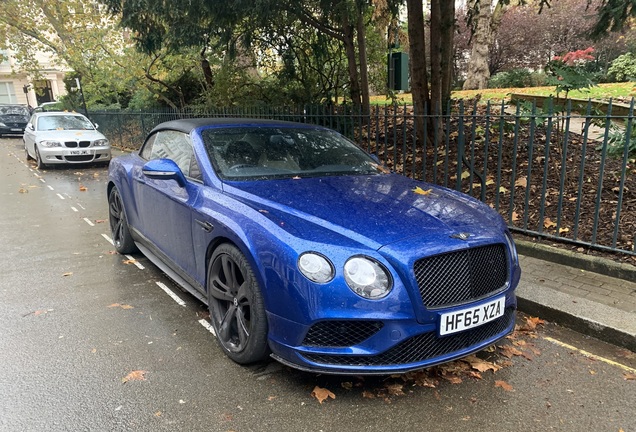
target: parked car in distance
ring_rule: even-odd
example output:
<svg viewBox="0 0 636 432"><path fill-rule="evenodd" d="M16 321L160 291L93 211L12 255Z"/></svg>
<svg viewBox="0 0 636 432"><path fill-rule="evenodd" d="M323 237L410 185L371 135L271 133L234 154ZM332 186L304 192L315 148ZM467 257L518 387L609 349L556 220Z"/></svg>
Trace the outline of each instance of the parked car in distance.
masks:
<svg viewBox="0 0 636 432"><path fill-rule="evenodd" d="M30 114L28 107L23 105L0 105L0 138L4 135L22 135L29 120Z"/></svg>
<svg viewBox="0 0 636 432"><path fill-rule="evenodd" d="M116 250L124 255L139 250L180 285L209 306L211 323L222 351L240 365L259 361L270 355L282 363L303 370L335 374L382 374L406 372L459 358L489 346L510 333L515 325L516 303L515 290L521 273L514 243L503 219L487 205L466 195L390 172L350 140L327 128L307 124L249 119L192 119L167 122L154 127L138 152L114 158L110 163L107 190L110 229Z"/></svg>
<svg viewBox="0 0 636 432"><path fill-rule="evenodd" d="M27 159L35 159L39 168L43 168L47 165L77 163L103 162L108 163L111 158L111 145L104 135L97 131L97 126L82 114L70 112L40 112L33 114L26 127L24 134L24 145Z"/></svg>

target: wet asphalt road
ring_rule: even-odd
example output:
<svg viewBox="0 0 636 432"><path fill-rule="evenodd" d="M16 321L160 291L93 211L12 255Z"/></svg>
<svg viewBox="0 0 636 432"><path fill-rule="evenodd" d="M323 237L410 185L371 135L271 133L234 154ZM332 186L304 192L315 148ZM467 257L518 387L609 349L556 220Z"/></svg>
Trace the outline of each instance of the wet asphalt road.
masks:
<svg viewBox="0 0 636 432"><path fill-rule="evenodd" d="M546 323L506 341L507 350L479 355L501 367L496 373L461 370L461 361L425 374L403 377L328 377L294 371L273 361L249 367L238 366L225 357L215 343L214 336L204 327L206 308L195 299L179 289L140 254L131 259L116 254L108 239L105 166L73 166L39 171L25 161L21 138L2 138L0 148L0 431L324 431L488 431L493 430L636 431L636 355ZM321 404L311 394L316 386L329 390L336 397ZM184 304L180 305L159 286L169 288ZM598 354L600 358L587 358L579 349Z"/></svg>

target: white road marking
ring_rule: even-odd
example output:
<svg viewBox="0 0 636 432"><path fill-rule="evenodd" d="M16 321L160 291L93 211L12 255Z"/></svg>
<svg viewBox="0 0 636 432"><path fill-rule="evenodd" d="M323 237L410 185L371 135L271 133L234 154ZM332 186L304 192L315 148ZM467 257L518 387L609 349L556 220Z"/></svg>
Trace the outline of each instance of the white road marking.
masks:
<svg viewBox="0 0 636 432"><path fill-rule="evenodd" d="M101 235L112 245L114 246L114 243L112 239L107 235L102 233Z"/></svg>
<svg viewBox="0 0 636 432"><path fill-rule="evenodd" d="M198 322L211 333L216 337L216 333L215 333L214 329L208 321L203 319L200 319Z"/></svg>
<svg viewBox="0 0 636 432"><path fill-rule="evenodd" d="M84 210L85 210L85 206L84 208L80 203L77 203L78 206Z"/></svg>
<svg viewBox="0 0 636 432"><path fill-rule="evenodd" d="M75 207L71 206L71 208L74 212L78 212L78 211Z"/></svg>
<svg viewBox="0 0 636 432"><path fill-rule="evenodd" d="M127 258L133 262L135 266L141 270L144 270L145 268L142 264L138 262L135 258L129 255L125 255L126 257Z"/></svg>
<svg viewBox="0 0 636 432"><path fill-rule="evenodd" d="M64 196L58 193L57 194L57 195L60 199L65 200Z"/></svg>
<svg viewBox="0 0 636 432"><path fill-rule="evenodd" d="M185 307L186 303L172 291L164 284L161 282L156 282L157 285L163 290L171 297L175 300L175 302L181 306Z"/></svg>
<svg viewBox="0 0 636 432"><path fill-rule="evenodd" d="M52 192L54 189L52 186L48 185L47 186Z"/></svg>
<svg viewBox="0 0 636 432"><path fill-rule="evenodd" d="M42 183L46 183L46 182L43 178L39 178L39 179Z"/></svg>
<svg viewBox="0 0 636 432"><path fill-rule="evenodd" d="M83 218L84 221L90 226L95 226L95 224L87 218Z"/></svg>
<svg viewBox="0 0 636 432"><path fill-rule="evenodd" d="M610 365L618 367L628 372L636 374L636 369L630 367L614 361L591 353L583 350L550 337L543 337L543 339L554 344L562 347L576 352L586 357L599 361L603 362Z"/></svg>

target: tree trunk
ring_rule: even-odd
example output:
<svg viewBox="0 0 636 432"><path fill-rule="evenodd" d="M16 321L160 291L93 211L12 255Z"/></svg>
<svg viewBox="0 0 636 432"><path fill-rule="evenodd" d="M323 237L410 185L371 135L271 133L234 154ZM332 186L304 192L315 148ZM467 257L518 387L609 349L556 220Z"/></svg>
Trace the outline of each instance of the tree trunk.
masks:
<svg viewBox="0 0 636 432"><path fill-rule="evenodd" d="M417 139L420 143L424 143L424 122L425 116L430 105L428 75L426 61L426 50L424 20L422 0L406 0L408 21L409 46L410 56L411 80L411 91L416 114Z"/></svg>
<svg viewBox="0 0 636 432"><path fill-rule="evenodd" d="M368 77L368 69L366 47L366 33L364 23L364 13L360 8L357 23L357 37L359 57L360 75L360 80L362 103L362 113L367 116L370 112L370 101Z"/></svg>
<svg viewBox="0 0 636 432"><path fill-rule="evenodd" d="M350 95L354 108L355 109L359 109L361 105L361 96L359 76L357 68L356 54L354 40L354 27L350 25L349 18L344 14L342 30L343 32L343 42L345 47L345 51L347 59L350 85Z"/></svg>
<svg viewBox="0 0 636 432"><path fill-rule="evenodd" d="M476 7L478 7L477 22L473 39L473 46L467 72L467 78L463 86L463 90L483 89L487 87L490 74L488 62L489 56L489 46L492 39L491 34L491 21L492 17L491 0L476 0Z"/></svg>
<svg viewBox="0 0 636 432"><path fill-rule="evenodd" d="M431 13L430 20L430 44L431 94L431 104L430 111L435 114L441 113L442 101L442 68L441 70L442 58L441 54L442 50L441 7L440 1L447 1L445 0L430 0Z"/></svg>
<svg viewBox="0 0 636 432"><path fill-rule="evenodd" d="M443 105L443 111L445 111L447 102L451 97L451 93L453 81L454 61L454 44L455 22L455 1L442 1L442 20L441 24L442 28L442 39L443 39L441 55L441 71L442 75L441 90L441 98Z"/></svg>

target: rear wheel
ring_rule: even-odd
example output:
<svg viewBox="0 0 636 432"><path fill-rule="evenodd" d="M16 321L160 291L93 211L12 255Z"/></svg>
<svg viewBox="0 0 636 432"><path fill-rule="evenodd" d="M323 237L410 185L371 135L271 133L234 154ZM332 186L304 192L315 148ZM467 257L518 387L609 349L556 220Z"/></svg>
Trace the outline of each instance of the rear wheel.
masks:
<svg viewBox="0 0 636 432"><path fill-rule="evenodd" d="M269 349L267 339L268 328L263 298L254 274L248 261L238 248L230 244L223 244L216 249L210 261L207 280L208 296L211 323L216 333L219 344L224 351L231 359L240 364L247 364L263 360L269 355Z"/></svg>
<svg viewBox="0 0 636 432"><path fill-rule="evenodd" d="M130 232L122 199L116 187L113 187L109 195L109 222L113 241L115 248L119 253L124 254L136 252L137 248Z"/></svg>

